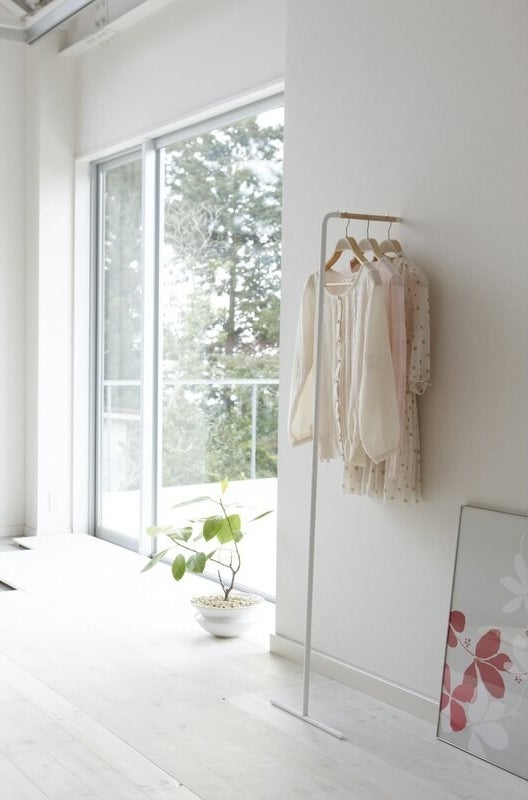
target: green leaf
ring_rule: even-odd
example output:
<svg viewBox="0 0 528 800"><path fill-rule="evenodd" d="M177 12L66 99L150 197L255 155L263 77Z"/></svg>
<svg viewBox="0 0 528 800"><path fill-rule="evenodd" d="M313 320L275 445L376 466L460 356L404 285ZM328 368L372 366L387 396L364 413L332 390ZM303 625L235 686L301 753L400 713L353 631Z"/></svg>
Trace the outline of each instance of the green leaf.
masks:
<svg viewBox="0 0 528 800"><path fill-rule="evenodd" d="M242 531L240 530L233 533L233 540L238 543L239 542L240 542L244 535Z"/></svg>
<svg viewBox="0 0 528 800"><path fill-rule="evenodd" d="M147 528L147 534L152 537L155 537L162 534L166 534L168 532L172 531L172 526L153 526Z"/></svg>
<svg viewBox="0 0 528 800"><path fill-rule="evenodd" d="M201 496L195 498L183 501L170 507L172 508L179 508L194 504L195 503L206 501L217 502L209 496Z"/></svg>
<svg viewBox="0 0 528 800"><path fill-rule="evenodd" d="M228 523L233 533L240 531L241 527L241 517L237 514L232 514L227 516Z"/></svg>
<svg viewBox="0 0 528 800"><path fill-rule="evenodd" d="M187 542L192 534L192 528L188 526L180 529L172 529L171 533L166 534L170 539L176 542L180 541Z"/></svg>
<svg viewBox="0 0 528 800"><path fill-rule="evenodd" d="M202 534L205 540L209 541L219 534L225 524L225 518L217 516L213 516L206 519L203 525Z"/></svg>
<svg viewBox="0 0 528 800"><path fill-rule="evenodd" d="M186 562L185 558L182 554L178 554L175 558L172 565L172 574L175 580L178 581L182 579L185 573L186 569Z"/></svg>
<svg viewBox="0 0 528 800"><path fill-rule="evenodd" d="M227 543L233 540L233 533L227 518L222 520L222 525L219 529L216 534L218 540L222 545Z"/></svg>
<svg viewBox="0 0 528 800"><path fill-rule="evenodd" d="M224 478L221 483L221 494L223 495L227 489L229 485L229 482L227 478Z"/></svg>
<svg viewBox="0 0 528 800"><path fill-rule="evenodd" d="M207 559L206 554L202 552L198 552L187 559L186 566L188 570L194 573L203 573L206 565Z"/></svg>
<svg viewBox="0 0 528 800"><path fill-rule="evenodd" d="M250 520L250 522L253 522L258 520L272 513L273 510L268 510L262 513Z"/></svg>
<svg viewBox="0 0 528 800"><path fill-rule="evenodd" d="M222 526L217 530L216 535L220 544L225 544L234 539L238 542L237 536L240 531L241 525L240 515L236 514L231 514L222 520Z"/></svg>
<svg viewBox="0 0 528 800"><path fill-rule="evenodd" d="M167 548L150 559L148 563L144 566L141 572L146 572L154 566L168 553L171 548Z"/></svg>

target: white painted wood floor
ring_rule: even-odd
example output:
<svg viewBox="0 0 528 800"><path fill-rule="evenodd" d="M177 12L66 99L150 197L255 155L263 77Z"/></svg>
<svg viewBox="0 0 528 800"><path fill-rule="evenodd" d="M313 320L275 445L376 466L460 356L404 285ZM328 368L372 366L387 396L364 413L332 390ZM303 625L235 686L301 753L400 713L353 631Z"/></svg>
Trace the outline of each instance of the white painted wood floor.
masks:
<svg viewBox="0 0 528 800"><path fill-rule="evenodd" d="M0 580L19 589L0 593L0 800L265 800L340 798L355 800L527 800L527 783L435 740L433 726L322 677L313 676L311 714L346 732L342 742L270 706L270 697L299 705L301 668L266 652L272 618L269 614L250 639L215 640L196 626L186 599L204 588L198 577L176 587L165 566L139 576L144 559L106 543L85 536L68 535L25 540L34 550L0 551Z"/></svg>

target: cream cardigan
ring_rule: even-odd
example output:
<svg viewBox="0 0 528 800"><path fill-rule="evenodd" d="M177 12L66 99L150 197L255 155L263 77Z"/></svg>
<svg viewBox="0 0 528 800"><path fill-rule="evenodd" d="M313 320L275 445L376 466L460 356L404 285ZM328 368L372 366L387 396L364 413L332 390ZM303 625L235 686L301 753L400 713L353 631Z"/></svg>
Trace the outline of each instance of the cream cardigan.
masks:
<svg viewBox="0 0 528 800"><path fill-rule="evenodd" d="M327 271L324 291L323 348L320 381L319 439L319 457L325 460L340 458L351 464L365 465L367 456L377 463L395 453L398 447L400 428L398 404L388 331L383 285L377 270L364 264L346 286L331 285L344 280L340 273ZM314 333L316 322L319 272L308 277L303 288L290 390L289 437L294 446L313 439L313 414L315 379Z"/></svg>

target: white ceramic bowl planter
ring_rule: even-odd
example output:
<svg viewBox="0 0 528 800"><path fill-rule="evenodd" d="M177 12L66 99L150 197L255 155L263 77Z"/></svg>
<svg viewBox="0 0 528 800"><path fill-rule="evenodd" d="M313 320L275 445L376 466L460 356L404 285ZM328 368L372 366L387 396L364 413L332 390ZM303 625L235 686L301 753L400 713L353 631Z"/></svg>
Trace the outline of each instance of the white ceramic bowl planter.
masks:
<svg viewBox="0 0 528 800"><path fill-rule="evenodd" d="M220 494L217 500L203 496L178 504L173 508L206 502L214 504L215 514L191 518L184 527L176 526L151 527L146 530L151 537L166 536L171 543L169 547L160 551L147 562L142 571L148 570L165 558L174 547L178 551L172 562L172 575L176 581L180 581L186 573L203 574L208 562L214 563L223 595L194 597L191 601L196 610L195 620L209 633L217 637L226 638L239 636L254 623L261 600L259 596L232 592L241 566L240 544L244 537L240 515L236 513L230 513L224 496L229 484L226 478L220 483ZM254 522L268 515L271 511L264 511L249 521Z"/></svg>
<svg viewBox="0 0 528 800"><path fill-rule="evenodd" d="M242 634L255 623L260 608L261 600L259 596L235 594L226 601L221 595L193 597L191 602L196 610L195 618L202 628L212 635L221 638L229 638L236 637Z"/></svg>

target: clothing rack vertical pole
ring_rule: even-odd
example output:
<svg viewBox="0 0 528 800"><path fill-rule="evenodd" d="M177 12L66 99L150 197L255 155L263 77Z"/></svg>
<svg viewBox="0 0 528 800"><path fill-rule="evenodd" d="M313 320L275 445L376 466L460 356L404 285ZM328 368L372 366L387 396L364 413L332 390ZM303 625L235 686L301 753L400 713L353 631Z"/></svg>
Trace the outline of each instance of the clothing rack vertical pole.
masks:
<svg viewBox="0 0 528 800"><path fill-rule="evenodd" d="M315 555L315 539L317 500L318 466L319 402L320 392L320 379L323 344L324 290L328 221L333 218L351 219L371 221L399 222L402 218L386 215L373 215L358 213L334 211L324 215L321 228L321 246L316 327L315 332L315 372L311 483L310 512L307 581L306 616L304 648L303 673L302 711L299 711L290 706L271 699L272 705L340 739L344 738L344 733L310 716L309 711L312 625L313 607L313 594Z"/></svg>
<svg viewBox="0 0 528 800"><path fill-rule="evenodd" d="M323 219L321 233L321 249L318 298L315 337L316 344L313 431L311 478L310 513L308 556L306 614L304 647L302 711L300 712L291 707L272 700L273 705L340 739L345 738L343 733L315 719L309 715L309 702L313 597L316 514L317 500L318 460L319 405L321 364L323 348L324 280L326 257L327 229L329 219L341 216L340 212L328 212Z"/></svg>

